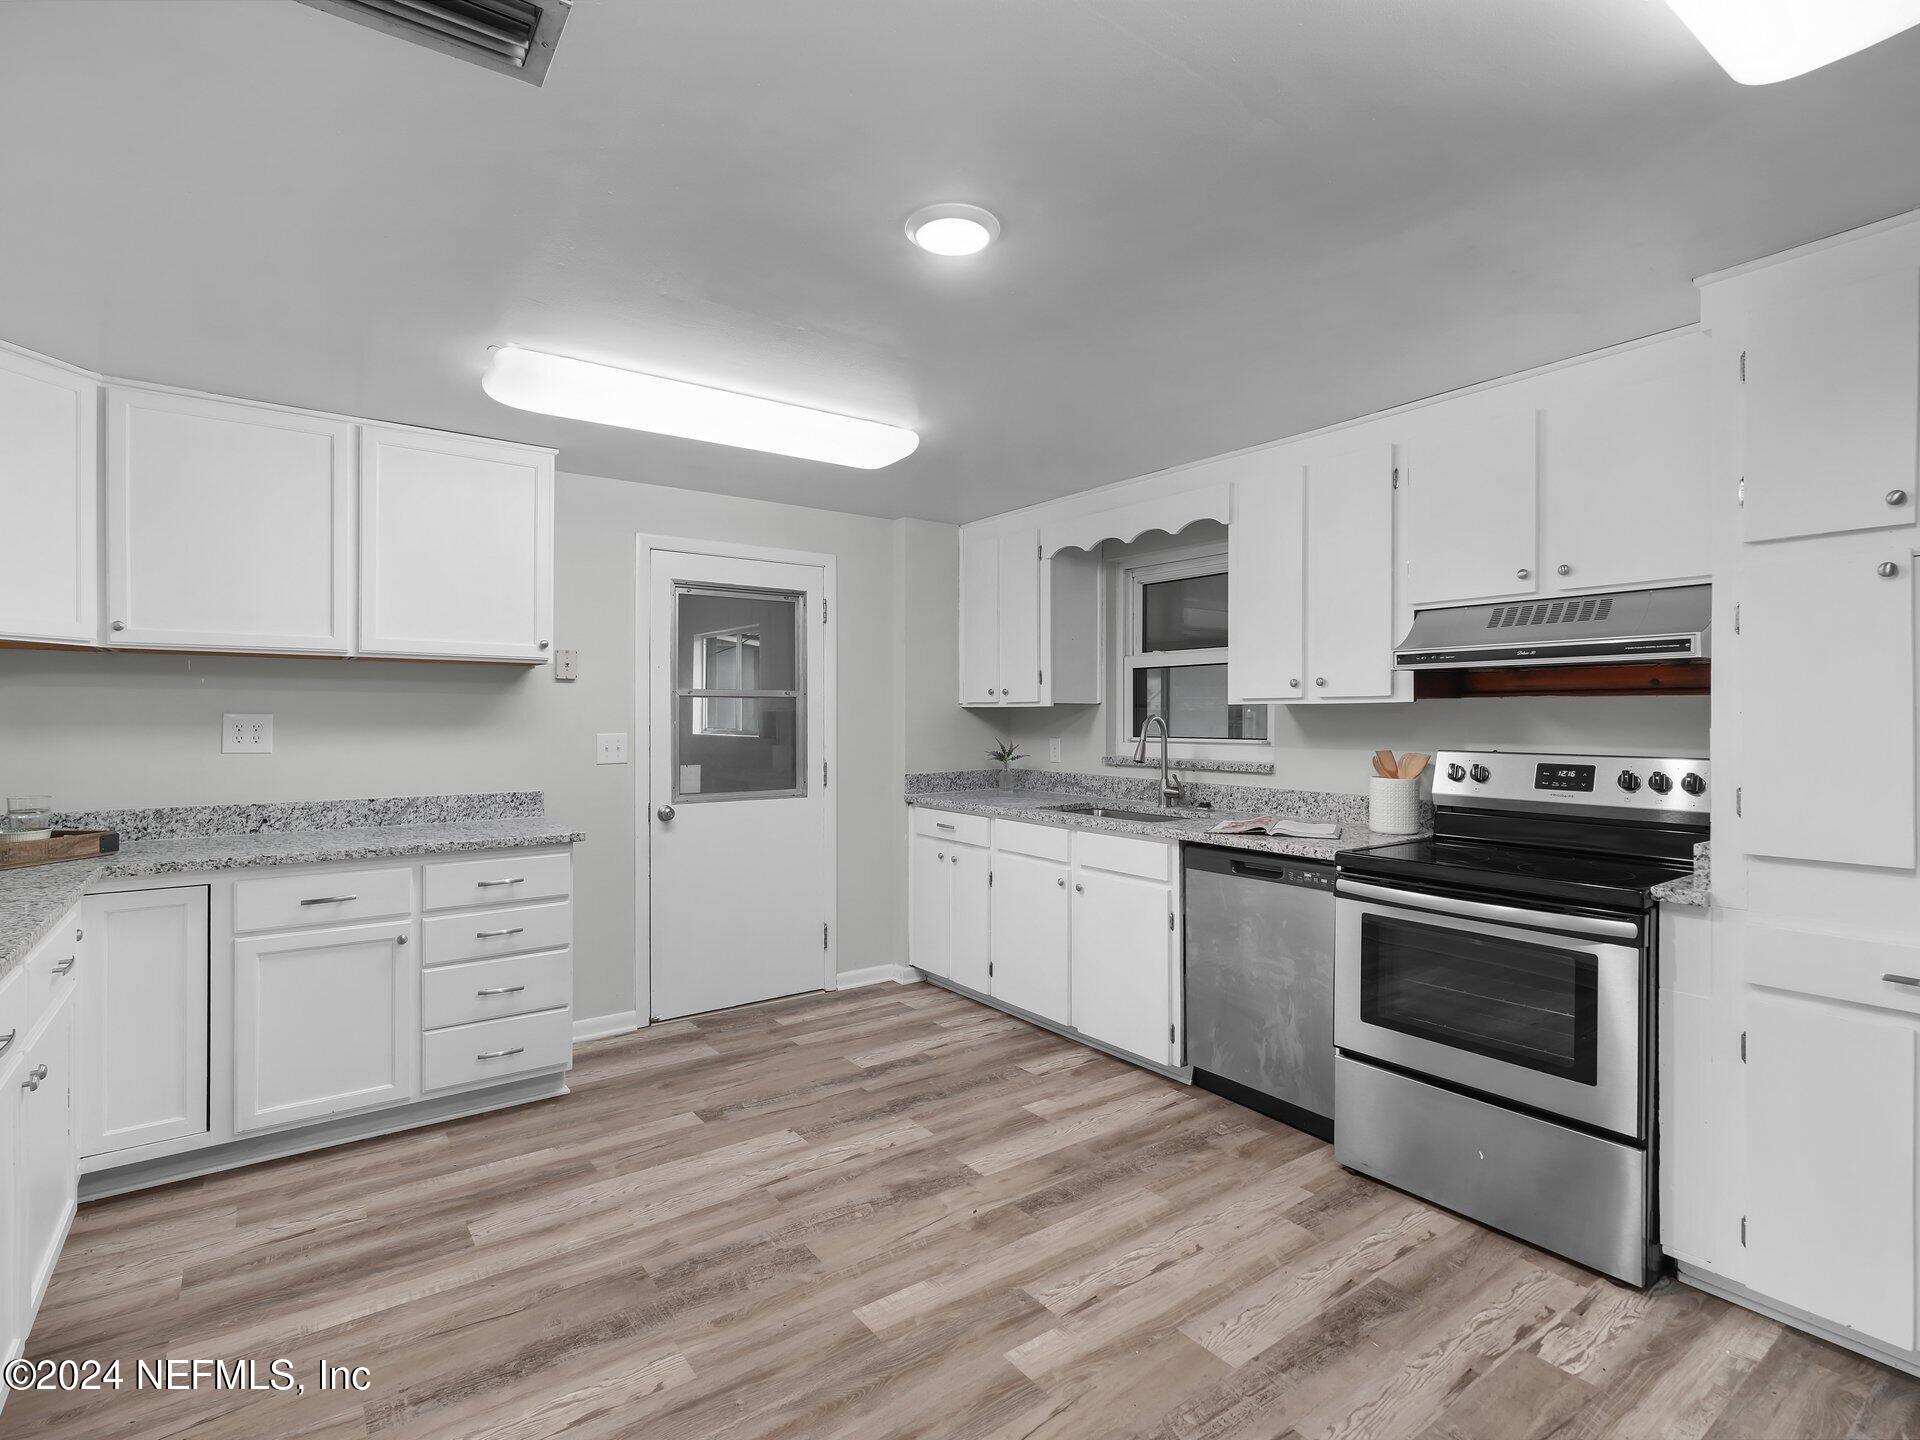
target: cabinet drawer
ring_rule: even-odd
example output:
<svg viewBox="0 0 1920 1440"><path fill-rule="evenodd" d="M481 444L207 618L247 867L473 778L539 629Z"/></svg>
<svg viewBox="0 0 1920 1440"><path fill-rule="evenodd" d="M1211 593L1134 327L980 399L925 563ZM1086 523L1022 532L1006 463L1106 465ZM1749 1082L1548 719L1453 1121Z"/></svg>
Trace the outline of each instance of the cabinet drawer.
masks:
<svg viewBox="0 0 1920 1440"><path fill-rule="evenodd" d="M1743 927L1746 980L1755 985L1920 1015L1920 982L1920 965L1920 946L1750 923Z"/></svg>
<svg viewBox="0 0 1920 1440"><path fill-rule="evenodd" d="M992 834L995 849L1065 864L1070 858L1073 833L1065 828L1003 820L994 823Z"/></svg>
<svg viewBox="0 0 1920 1440"><path fill-rule="evenodd" d="M564 852L428 864L424 869L423 909L434 910L505 904L528 900L570 897L570 856Z"/></svg>
<svg viewBox="0 0 1920 1440"><path fill-rule="evenodd" d="M980 846L989 844L991 823L987 817L983 816L923 809L915 807L915 834Z"/></svg>
<svg viewBox="0 0 1920 1440"><path fill-rule="evenodd" d="M23 967L17 967L0 980L0 1071L4 1071L10 1063L22 1053L31 1025L29 996L30 984Z"/></svg>
<svg viewBox="0 0 1920 1440"><path fill-rule="evenodd" d="M428 1031L496 1018L520 1015L571 1006L571 958L569 950L561 949L542 953L460 963L428 970L422 976L422 1027Z"/></svg>
<svg viewBox="0 0 1920 1440"><path fill-rule="evenodd" d="M390 869L296 874L240 880L234 886L234 928L236 932L279 930L376 920L409 915L413 908L412 870L403 867Z"/></svg>
<svg viewBox="0 0 1920 1440"><path fill-rule="evenodd" d="M486 1083L536 1071L562 1068L570 1063L572 1023L570 1010L562 1008L431 1031L422 1037L422 1089L428 1092Z"/></svg>
<svg viewBox="0 0 1920 1440"><path fill-rule="evenodd" d="M1171 879L1173 847L1164 842L1133 839L1082 831L1074 836L1074 859L1079 865L1163 882Z"/></svg>
<svg viewBox="0 0 1920 1440"><path fill-rule="evenodd" d="M487 910L479 913L435 915L424 920L423 963L428 966L567 947L571 940L571 901L563 900L532 905Z"/></svg>
<svg viewBox="0 0 1920 1440"><path fill-rule="evenodd" d="M23 965L25 988L22 1000L24 1005L22 1039L75 983L82 963L82 930L77 907L63 916L29 952Z"/></svg>

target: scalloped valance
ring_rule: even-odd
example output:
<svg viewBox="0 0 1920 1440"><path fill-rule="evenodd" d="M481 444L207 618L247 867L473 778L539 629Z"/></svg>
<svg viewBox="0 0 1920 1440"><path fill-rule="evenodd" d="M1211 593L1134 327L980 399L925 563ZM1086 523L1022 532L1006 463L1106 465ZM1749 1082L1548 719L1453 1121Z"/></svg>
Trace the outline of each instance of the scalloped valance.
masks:
<svg viewBox="0 0 1920 1440"><path fill-rule="evenodd" d="M1144 500L1049 523L1041 529L1041 547L1044 558L1069 548L1091 551L1108 539L1127 543L1154 529L1173 534L1200 520L1230 521L1231 484L1223 484Z"/></svg>

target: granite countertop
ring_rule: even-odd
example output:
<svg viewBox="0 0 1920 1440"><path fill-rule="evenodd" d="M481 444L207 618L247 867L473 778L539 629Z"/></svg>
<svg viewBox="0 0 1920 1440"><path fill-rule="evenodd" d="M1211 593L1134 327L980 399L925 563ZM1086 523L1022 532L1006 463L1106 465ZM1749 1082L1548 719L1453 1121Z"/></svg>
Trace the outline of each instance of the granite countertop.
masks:
<svg viewBox="0 0 1920 1440"><path fill-rule="evenodd" d="M1710 842L1701 842L1695 846L1695 869L1692 874L1661 883L1653 887L1650 893L1655 900L1665 904L1699 907L1710 905L1711 874Z"/></svg>
<svg viewBox="0 0 1920 1440"><path fill-rule="evenodd" d="M0 872L0 978L9 973L52 924L97 881L287 865L315 864L579 843L585 835L539 815L416 824L181 836L133 841L116 854L93 860L68 861Z"/></svg>
<svg viewBox="0 0 1920 1440"><path fill-rule="evenodd" d="M1175 808L1167 812L1180 818L1166 822L1138 822L1055 811L1045 807L1067 803L1084 803L1090 799L1120 808L1157 809L1154 805L1121 799L1101 800L1084 794L1026 789L1001 791L974 789L907 796L906 804L954 812L994 816L1026 822L1181 843L1201 843L1330 861L1338 852L1403 843L1418 837L1373 831L1361 820L1341 820L1338 836L1325 838L1211 834L1211 827L1224 821L1269 812Z"/></svg>

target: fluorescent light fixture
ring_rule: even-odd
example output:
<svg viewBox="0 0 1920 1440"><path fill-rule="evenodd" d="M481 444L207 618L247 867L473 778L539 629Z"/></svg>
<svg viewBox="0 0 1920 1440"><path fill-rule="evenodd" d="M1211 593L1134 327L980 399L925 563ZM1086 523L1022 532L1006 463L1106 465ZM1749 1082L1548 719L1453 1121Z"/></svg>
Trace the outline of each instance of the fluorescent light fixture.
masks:
<svg viewBox="0 0 1920 1440"><path fill-rule="evenodd" d="M501 403L528 411L864 469L880 469L914 453L920 439L914 430L508 345L494 348L482 384L487 394Z"/></svg>
<svg viewBox="0 0 1920 1440"><path fill-rule="evenodd" d="M1667 0L1671 8L1725 71L1740 84L1768 84L1801 75L1867 48L1920 23L1920 0Z"/></svg>
<svg viewBox="0 0 1920 1440"><path fill-rule="evenodd" d="M978 206L955 203L944 203L925 207L908 217L905 228L910 241L930 253L952 257L974 254L984 249L1000 235L1000 222L992 213Z"/></svg>

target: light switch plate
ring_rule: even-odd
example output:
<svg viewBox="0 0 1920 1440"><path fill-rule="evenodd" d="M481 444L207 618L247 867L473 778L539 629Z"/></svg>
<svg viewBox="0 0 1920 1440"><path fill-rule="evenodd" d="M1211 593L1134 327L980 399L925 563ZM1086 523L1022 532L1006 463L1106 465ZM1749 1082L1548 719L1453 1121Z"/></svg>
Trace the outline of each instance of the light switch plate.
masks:
<svg viewBox="0 0 1920 1440"><path fill-rule="evenodd" d="M221 735L221 751L226 754L250 754L273 753L273 714L242 714L228 713L223 715Z"/></svg>
<svg viewBox="0 0 1920 1440"><path fill-rule="evenodd" d="M555 653L553 674L556 681L570 682L578 679L578 651L574 649L561 649Z"/></svg>
<svg viewBox="0 0 1920 1440"><path fill-rule="evenodd" d="M626 764L628 759L627 750L627 734L623 732L606 732L597 734L597 764L603 765Z"/></svg>

